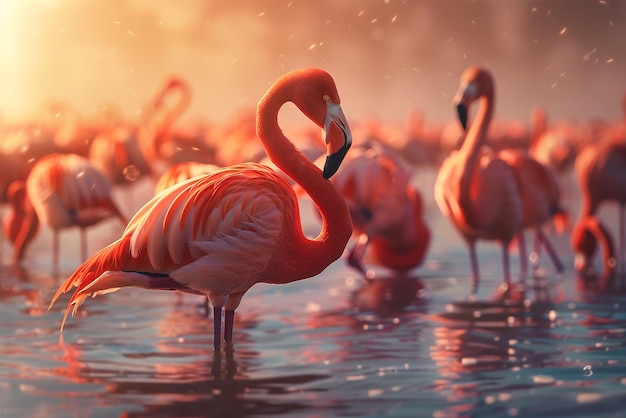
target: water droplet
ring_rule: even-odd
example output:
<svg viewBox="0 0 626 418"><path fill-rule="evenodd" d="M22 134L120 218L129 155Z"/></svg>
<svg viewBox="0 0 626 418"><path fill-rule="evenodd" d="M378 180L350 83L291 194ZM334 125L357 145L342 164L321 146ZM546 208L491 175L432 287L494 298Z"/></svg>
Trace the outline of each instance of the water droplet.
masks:
<svg viewBox="0 0 626 418"><path fill-rule="evenodd" d="M583 370L583 374L587 377L592 376L593 374L592 366L590 365L586 365L581 369Z"/></svg>

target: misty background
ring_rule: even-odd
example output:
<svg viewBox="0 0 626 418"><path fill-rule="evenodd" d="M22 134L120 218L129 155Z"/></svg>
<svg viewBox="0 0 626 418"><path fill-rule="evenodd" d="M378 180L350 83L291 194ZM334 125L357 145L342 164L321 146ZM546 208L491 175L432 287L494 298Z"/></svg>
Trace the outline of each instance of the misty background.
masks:
<svg viewBox="0 0 626 418"><path fill-rule="evenodd" d="M496 77L496 117L529 120L532 107L545 106L551 120L564 119L583 121L598 118L613 120L621 117L620 99L626 88L626 2L606 0L366 0L289 0L271 1L249 0L194 0L176 1L154 0L0 0L0 114L3 119L34 118L46 100L63 100L75 105L84 116L94 115L104 103L116 103L130 119L136 116L144 102L153 94L167 76L175 74L187 79L193 90L193 104L187 115L217 122L241 107L255 106L270 84L282 73L298 67L317 66L328 70L336 80L345 113L352 120L374 115L391 120L403 121L411 107L422 110L427 120L445 121L454 117L452 102L461 72L469 65L487 66Z"/></svg>

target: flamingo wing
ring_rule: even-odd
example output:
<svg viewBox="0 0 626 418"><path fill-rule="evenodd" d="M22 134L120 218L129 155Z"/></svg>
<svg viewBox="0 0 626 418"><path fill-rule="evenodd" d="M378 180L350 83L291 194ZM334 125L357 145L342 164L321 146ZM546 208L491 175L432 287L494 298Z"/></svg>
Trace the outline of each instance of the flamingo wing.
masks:
<svg viewBox="0 0 626 418"><path fill-rule="evenodd" d="M176 289L208 295L216 307L221 305L231 293L243 292L259 281L271 262L276 247L281 244L281 233L286 218L295 214L297 210L295 194L285 179L267 167L256 164L241 164L177 184L151 199L130 221L122 237L87 260L59 289L53 300L74 286L78 287L67 306L75 305L74 310L90 294L101 294L125 286Z"/></svg>

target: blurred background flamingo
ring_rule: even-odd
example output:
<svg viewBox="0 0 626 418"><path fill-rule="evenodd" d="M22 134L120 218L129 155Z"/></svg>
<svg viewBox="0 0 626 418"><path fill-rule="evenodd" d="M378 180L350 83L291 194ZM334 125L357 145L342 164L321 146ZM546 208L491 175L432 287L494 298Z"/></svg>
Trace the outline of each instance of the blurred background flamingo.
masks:
<svg viewBox="0 0 626 418"><path fill-rule="evenodd" d="M472 296L477 290L480 280L476 250L476 243L478 239L497 240L502 248L502 259L505 284L509 285L511 281L508 248L514 237L523 229L523 207L520 186L514 169L494 152L483 147L486 137L486 133L493 114L494 88L492 76L486 71L477 67L470 67L462 74L459 89L454 99L462 126L466 127L468 107L475 101L480 101L477 115L458 150L452 152L444 161L439 171L435 185L435 198L441 211L454 225L468 244L472 271Z"/></svg>
<svg viewBox="0 0 626 418"><path fill-rule="evenodd" d="M567 213L561 203L560 188L555 175L550 168L539 162L522 149L505 149L494 151L483 147L493 108L494 86L493 76L487 70L477 67L470 67L462 74L460 87L455 100L461 121L465 127L468 105L481 97L482 103L475 121L466 136L459 151L454 152L442 166L435 187L436 198L442 212L452 220L469 243L474 285L475 289L479 279L478 267L474 245L477 238L495 239L500 242L503 248L504 280L508 290L510 283L510 276L508 248L513 238L517 238L520 260L520 278L524 280L527 272L527 257L523 229L532 228L535 232L534 258L536 267L541 246L545 247L557 271L562 272L564 267L553 246L542 229L548 220L554 219L561 232L567 223Z"/></svg>
<svg viewBox="0 0 626 418"><path fill-rule="evenodd" d="M165 82L151 102L151 107L147 110L150 114L146 122L140 126L138 142L143 156L149 162L153 176L157 179L170 164L187 161L213 162L214 158L214 150L208 143L205 137L206 132L190 124L184 126L175 125L188 108L191 102L191 87L185 79L179 76L172 76L167 78Z"/></svg>
<svg viewBox="0 0 626 418"><path fill-rule="evenodd" d="M403 274L420 265L424 259L430 242L430 231L424 219L424 206L420 192L411 185L411 172L404 162L392 151L376 141L369 141L369 143L353 150L333 180L335 184L348 203L354 228L355 243L348 253L348 264L360 272L366 278L372 279L373 271L365 269L364 260L366 250L370 247L373 260L376 264L392 270L396 273Z"/></svg>
<svg viewBox="0 0 626 418"><path fill-rule="evenodd" d="M593 259L599 243L603 253L603 276L608 277L617 269L624 273L626 237L624 218L624 211L626 204L626 141L622 138L610 138L598 143L590 143L581 151L576 160L575 170L582 197L580 212L571 236L572 249L576 252L575 269L584 274L593 274ZM619 251L616 256L612 235L598 216L599 207L610 202L618 203L618 225Z"/></svg>
<svg viewBox="0 0 626 418"><path fill-rule="evenodd" d="M111 184L103 173L91 165L86 158L73 154L50 154L37 162L29 174L26 182L14 182L12 192L17 198L13 199L13 213L16 217L12 222L11 237L14 237L14 260L19 261L25 256L25 248L35 236L38 222L51 228L53 232L53 271L58 273L59 263L59 231L74 226L80 227L80 244L82 261L87 258L86 228L109 218L116 217L125 225L126 220L111 197ZM28 205L32 205L32 211Z"/></svg>

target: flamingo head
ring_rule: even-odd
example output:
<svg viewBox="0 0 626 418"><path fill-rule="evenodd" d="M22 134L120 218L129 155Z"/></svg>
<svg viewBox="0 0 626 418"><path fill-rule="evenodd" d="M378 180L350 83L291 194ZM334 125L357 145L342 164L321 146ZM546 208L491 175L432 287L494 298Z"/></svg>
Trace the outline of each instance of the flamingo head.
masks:
<svg viewBox="0 0 626 418"><path fill-rule="evenodd" d="M460 85L454 99L459 120L464 130L468 129L467 128L468 111L470 104L482 96L490 96L493 100L493 78L487 70L476 66L472 66L465 70L460 79Z"/></svg>
<svg viewBox="0 0 626 418"><path fill-rule="evenodd" d="M587 273L593 270L593 260L599 243L603 248L603 253L604 275L608 276L614 271L617 263L615 255L612 237L607 228L594 217L583 217L577 224L571 234L571 239L572 247L576 254L574 266L577 271L581 273Z"/></svg>
<svg viewBox="0 0 626 418"><path fill-rule="evenodd" d="M352 143L352 135L346 118L342 110L338 93L333 78L326 72L319 69L300 70L305 72L304 82L298 83L292 100L301 111L324 131L324 141L327 147L327 156L323 171L324 178L328 179L337 171L349 149Z"/></svg>

